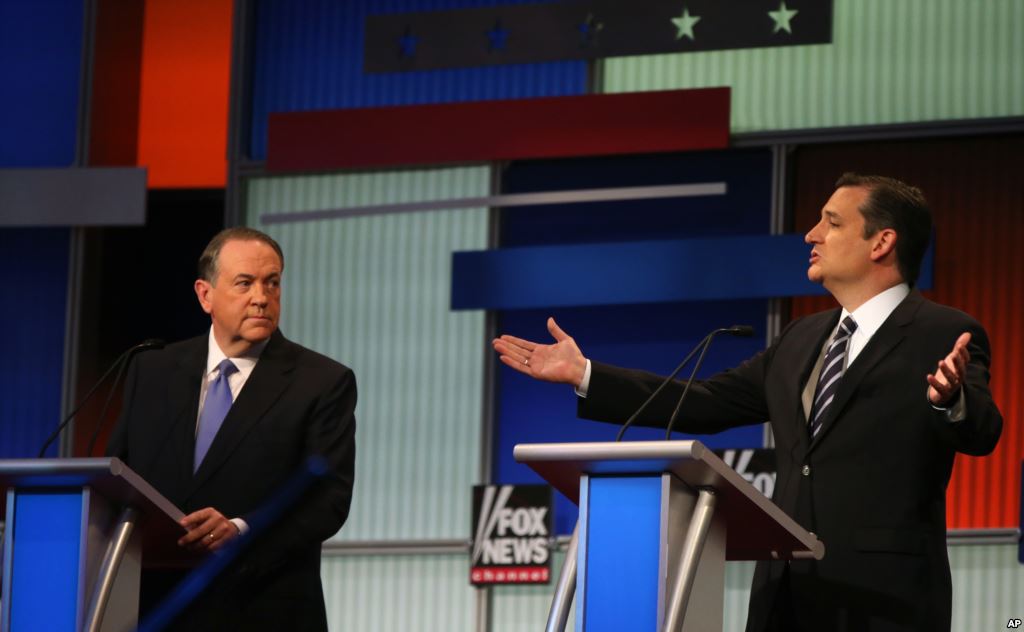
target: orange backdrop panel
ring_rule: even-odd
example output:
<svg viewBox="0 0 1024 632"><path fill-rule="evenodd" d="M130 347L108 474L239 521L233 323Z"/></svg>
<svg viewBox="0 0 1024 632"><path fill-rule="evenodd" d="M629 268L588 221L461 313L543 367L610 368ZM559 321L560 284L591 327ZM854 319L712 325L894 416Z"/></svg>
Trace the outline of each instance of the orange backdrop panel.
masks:
<svg viewBox="0 0 1024 632"><path fill-rule="evenodd" d="M987 329L992 347L991 390L1005 421L1001 441L993 454L981 459L958 454L947 496L947 515L949 528L992 528L1017 526L1020 497L1020 464L1024 454L1024 343L1019 319L1024 311L1024 265L1020 248L1024 241L1024 184L1019 171L1019 157L1024 151L1024 136L807 146L796 154L795 231L806 231L816 221L837 177L845 170L895 176L923 189L933 211L936 232L935 289L924 293L928 298L970 313ZM793 317L836 306L830 298L801 298L792 300Z"/></svg>
<svg viewBox="0 0 1024 632"><path fill-rule="evenodd" d="M232 18L232 0L147 0L145 4L139 116L138 165L148 167L150 188L220 188L225 186Z"/></svg>

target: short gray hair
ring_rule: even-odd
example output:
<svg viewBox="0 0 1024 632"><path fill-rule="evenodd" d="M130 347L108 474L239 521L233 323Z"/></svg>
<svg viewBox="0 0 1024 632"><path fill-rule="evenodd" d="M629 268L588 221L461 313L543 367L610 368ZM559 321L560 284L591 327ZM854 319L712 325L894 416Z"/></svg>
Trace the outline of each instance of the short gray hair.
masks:
<svg viewBox="0 0 1024 632"><path fill-rule="evenodd" d="M228 241L260 241L272 247L279 258L283 272L284 264L284 256L280 245L270 236L258 230L247 227L231 227L223 230L216 234L206 246L198 261L198 277L214 284L218 273L218 260L221 249Z"/></svg>

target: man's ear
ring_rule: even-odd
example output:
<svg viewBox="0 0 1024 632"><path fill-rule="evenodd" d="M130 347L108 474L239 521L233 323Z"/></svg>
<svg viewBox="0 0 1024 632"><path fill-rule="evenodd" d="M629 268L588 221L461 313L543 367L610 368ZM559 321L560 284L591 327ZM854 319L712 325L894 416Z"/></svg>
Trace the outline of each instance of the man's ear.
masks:
<svg viewBox="0 0 1024 632"><path fill-rule="evenodd" d="M898 236L895 230L891 228L886 228L878 231L873 238L873 243L871 253L871 257L872 261L877 262L887 257L891 253L895 257L895 249Z"/></svg>
<svg viewBox="0 0 1024 632"><path fill-rule="evenodd" d="M197 279L194 285L194 289L202 309L208 314L212 314L212 302L210 298L212 287L211 283L203 279Z"/></svg>

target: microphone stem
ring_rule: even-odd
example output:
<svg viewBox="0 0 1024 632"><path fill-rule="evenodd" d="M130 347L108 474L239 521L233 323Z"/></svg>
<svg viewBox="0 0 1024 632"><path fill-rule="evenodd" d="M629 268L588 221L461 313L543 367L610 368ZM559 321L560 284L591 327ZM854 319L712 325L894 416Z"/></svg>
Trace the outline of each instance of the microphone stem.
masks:
<svg viewBox="0 0 1024 632"><path fill-rule="evenodd" d="M694 379L703 361L713 339L718 332L717 330L708 336L690 376L678 401L675 409L667 425L665 439L669 440L676 421L680 413L682 404L686 397L690 389Z"/></svg>
<svg viewBox="0 0 1024 632"><path fill-rule="evenodd" d="M714 333L707 336L692 350L663 382L658 387L647 399L635 413L623 424L618 433L615 440L617 442L621 441L625 432L641 414L679 373L696 353L700 349L704 348Z"/></svg>

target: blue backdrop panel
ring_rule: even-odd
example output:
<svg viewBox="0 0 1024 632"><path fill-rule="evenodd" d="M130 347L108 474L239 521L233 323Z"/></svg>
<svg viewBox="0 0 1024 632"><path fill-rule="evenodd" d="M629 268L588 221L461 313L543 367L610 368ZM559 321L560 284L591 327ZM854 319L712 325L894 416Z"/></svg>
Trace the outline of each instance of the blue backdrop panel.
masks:
<svg viewBox="0 0 1024 632"><path fill-rule="evenodd" d="M11 589L10 630L44 632L75 629L79 588L79 567L80 535L82 520L82 495L80 491L65 494L46 492L16 494L13 526L15 537L15 545L11 560L13 579Z"/></svg>
<svg viewBox="0 0 1024 632"><path fill-rule="evenodd" d="M4 353L0 368L0 458L32 457L60 420L68 263L69 229L50 229L0 228L0 268L9 271L3 309L0 309L0 331L4 332ZM47 456L57 456L57 444L50 448Z"/></svg>
<svg viewBox="0 0 1024 632"><path fill-rule="evenodd" d="M511 208L503 211L501 221L501 248L507 248L738 236L765 236L770 231L771 155L765 149L512 163L502 174L503 192L510 193L593 188L719 182L726 182L727 195L671 199ZM588 358L667 374L709 330L734 324L751 324L757 332L753 339L722 338L716 341L701 372L702 377L735 365L765 347L764 327L767 302L761 299L694 301L507 310L498 312L498 331L540 341L549 341L544 321L550 314L574 337ZM576 397L568 386L535 382L501 364L496 379L494 480L501 483L542 482L530 469L514 462L511 451L516 443L612 440L618 427L576 419ZM763 447L763 431L760 425L736 429L701 439L713 447ZM576 507L563 496L556 493L556 532L570 533L576 520ZM566 289L584 282L602 292L602 286L552 268L546 274ZM658 439L664 431L640 428L630 430L627 439ZM710 274L706 266L692 273Z"/></svg>
<svg viewBox="0 0 1024 632"><path fill-rule="evenodd" d="M350 108L569 95L584 93L586 86L586 63L581 61L498 66L398 73L368 74L363 73L364 21L370 13L399 13L514 4L482 0L395 0L385 3L374 0L356 0L341 2L321 0L268 0L257 4L253 61L253 97L249 155L255 159L265 159L268 114L272 112ZM481 32L481 47L488 44L484 28Z"/></svg>
<svg viewBox="0 0 1024 632"><path fill-rule="evenodd" d="M590 477L585 501L587 510L586 525L581 525L581 552L585 541L586 561L579 566L582 574L580 611L586 616L577 618L577 629L589 632L608 632L652 630L657 629L661 498L661 476L620 477Z"/></svg>
<svg viewBox="0 0 1024 632"><path fill-rule="evenodd" d="M822 287L807 280L805 273L810 249L802 235L770 236L741 236L682 240L534 247L455 253L453 260L452 309L520 309L524 308L728 299L739 298L764 298L825 293Z"/></svg>
<svg viewBox="0 0 1024 632"><path fill-rule="evenodd" d="M82 55L84 2L80 0L0 0L0 95L0 167L55 167L70 166L75 160L78 103Z"/></svg>

